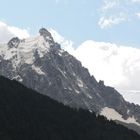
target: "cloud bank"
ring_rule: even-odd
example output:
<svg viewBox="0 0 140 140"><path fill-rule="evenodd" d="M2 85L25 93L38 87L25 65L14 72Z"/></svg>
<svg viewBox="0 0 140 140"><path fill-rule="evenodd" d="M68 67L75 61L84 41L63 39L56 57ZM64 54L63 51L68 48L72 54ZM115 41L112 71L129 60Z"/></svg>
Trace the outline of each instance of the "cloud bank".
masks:
<svg viewBox="0 0 140 140"><path fill-rule="evenodd" d="M3 43L9 41L11 38L16 36L20 38L21 39L26 38L30 36L28 31L25 29L21 29L17 27L13 26L10 26L5 23L1 21L0 22L0 42Z"/></svg>

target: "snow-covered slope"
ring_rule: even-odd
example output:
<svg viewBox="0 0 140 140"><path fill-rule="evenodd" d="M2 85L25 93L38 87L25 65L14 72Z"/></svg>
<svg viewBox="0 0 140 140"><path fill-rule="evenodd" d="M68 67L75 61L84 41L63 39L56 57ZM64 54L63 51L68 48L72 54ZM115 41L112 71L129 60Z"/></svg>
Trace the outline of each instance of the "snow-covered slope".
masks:
<svg viewBox="0 0 140 140"><path fill-rule="evenodd" d="M4 60L9 60L13 59L14 62L15 60L15 65L17 66L18 64L22 62L22 63L33 64L35 58L34 55L37 50L41 59L48 51L49 51L50 47L49 43L45 41L43 36L36 36L38 37L30 38L25 40L21 40L18 46L18 47L13 46L13 47L10 48L8 45L0 45L0 50L2 57L3 55ZM13 58L17 57L16 58L16 59Z"/></svg>
<svg viewBox="0 0 140 140"><path fill-rule="evenodd" d="M104 108L103 108L100 114L101 115L105 116L107 119L112 120L116 120L129 124L135 124L139 126L140 126L140 123L136 122L136 119L133 117L135 116L129 117L126 119L123 118L121 114L120 114L115 110L111 108L106 107Z"/></svg>
<svg viewBox="0 0 140 140"><path fill-rule="evenodd" d="M122 117L118 118L122 121L120 118L124 118L122 119L127 120L132 117L136 122L140 123L140 107L137 105L131 104L125 101L123 97L113 88L104 85L103 81L97 82L95 78L89 74L88 70L81 65L81 63L72 56L65 51L61 49L59 44L54 41L52 36L46 29L42 28L39 32L41 34L36 37L31 38L22 40L15 38L11 39L7 44L0 44L0 74L6 77L11 79L15 79L20 82L26 86L35 90L42 94L46 95L66 105L77 108L82 108L99 113L106 107L111 108L117 111Z"/></svg>

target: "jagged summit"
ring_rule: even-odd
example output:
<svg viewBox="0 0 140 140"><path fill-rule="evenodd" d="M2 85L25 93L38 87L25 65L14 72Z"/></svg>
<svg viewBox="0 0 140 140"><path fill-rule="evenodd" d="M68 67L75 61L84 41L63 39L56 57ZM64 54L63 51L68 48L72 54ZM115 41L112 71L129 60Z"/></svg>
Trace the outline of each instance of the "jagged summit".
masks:
<svg viewBox="0 0 140 140"><path fill-rule="evenodd" d="M98 83L100 88L104 88L105 86L104 81L100 80L99 79L99 83Z"/></svg>
<svg viewBox="0 0 140 140"><path fill-rule="evenodd" d="M34 43L35 41L35 40L39 42L40 40L40 38L43 37L44 39L44 41L48 42L49 44L50 42L50 46L51 45L55 44L54 40L50 32L45 28L41 28L39 31L39 33L41 37L35 37L34 39L33 37ZM11 48L15 47L16 49L18 47L20 43L24 43L28 41L29 39L23 39L21 40L17 37L13 37L12 40L11 38L7 44L8 47ZM32 40L29 41L30 43L31 41ZM41 40L43 41L43 39Z"/></svg>
<svg viewBox="0 0 140 140"><path fill-rule="evenodd" d="M15 47L19 47L18 46L21 40L17 37L15 37L11 39L7 44L9 48Z"/></svg>
<svg viewBox="0 0 140 140"><path fill-rule="evenodd" d="M18 37L14 37L6 44L1 44L0 47L0 56L4 56L2 58L5 60L12 60L12 63L14 63L15 67L20 64L32 64L36 61L36 57L42 58L46 55L47 55L50 50L55 50L59 51L60 49L60 45L58 43L54 42L53 38L51 34L47 29L43 28L42 27L39 31L40 35L33 37L28 38L20 40Z"/></svg>
<svg viewBox="0 0 140 140"><path fill-rule="evenodd" d="M39 31L40 35L44 37L45 40L50 42L53 43L54 43L54 40L50 32L45 28L41 28Z"/></svg>
<svg viewBox="0 0 140 140"><path fill-rule="evenodd" d="M40 35L46 37L47 36L51 36L51 33L45 28L41 28L39 31Z"/></svg>

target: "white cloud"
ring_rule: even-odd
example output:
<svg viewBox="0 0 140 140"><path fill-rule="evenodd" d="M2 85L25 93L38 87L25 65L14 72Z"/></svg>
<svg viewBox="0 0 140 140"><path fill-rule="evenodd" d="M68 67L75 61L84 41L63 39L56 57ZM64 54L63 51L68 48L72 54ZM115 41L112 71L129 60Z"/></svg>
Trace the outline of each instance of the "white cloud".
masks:
<svg viewBox="0 0 140 140"><path fill-rule="evenodd" d="M124 97L127 101L135 103L140 105L140 91L136 90L137 91L131 90L119 90L121 94L122 92Z"/></svg>
<svg viewBox="0 0 140 140"><path fill-rule="evenodd" d="M121 22L126 20L125 17L121 16L119 17L101 17L98 24L100 27L102 29L110 27L114 25L116 25L120 23L121 23Z"/></svg>
<svg viewBox="0 0 140 140"><path fill-rule="evenodd" d="M110 0L112 1L108 0L104 0L103 2L103 6L102 6L101 10L104 12L113 8L117 6L118 4L119 6L119 0Z"/></svg>
<svg viewBox="0 0 140 140"><path fill-rule="evenodd" d="M101 29L102 29L114 26L115 25L119 24L124 21L127 20L126 15L122 9L122 5L124 4L122 4L124 0L120 1L121 0L103 0L103 3L100 10L101 14L100 12L101 15L99 19L98 25L99 25Z"/></svg>
<svg viewBox="0 0 140 140"><path fill-rule="evenodd" d="M1 21L0 22L0 42L6 42L10 40L11 38L16 36L20 38L20 39L29 37L30 36L27 30L25 29L21 29L17 27L7 25L7 24Z"/></svg>

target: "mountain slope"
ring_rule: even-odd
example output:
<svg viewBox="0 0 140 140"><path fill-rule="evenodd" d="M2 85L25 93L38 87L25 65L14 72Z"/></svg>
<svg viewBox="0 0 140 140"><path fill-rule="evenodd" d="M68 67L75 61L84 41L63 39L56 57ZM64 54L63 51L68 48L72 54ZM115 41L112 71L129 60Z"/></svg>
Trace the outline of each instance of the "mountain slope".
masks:
<svg viewBox="0 0 140 140"><path fill-rule="evenodd" d="M88 70L81 65L81 63L72 56L65 51L61 49L59 44L54 41L52 36L46 29L42 28L39 32L41 34L36 37L31 38L22 40L15 38L11 39L7 44L0 44L0 74L10 79L14 79L20 82L24 85L39 92L40 93L48 96L64 104L64 105L68 105L75 108L81 108L85 109L99 113L106 107L113 109L119 113L125 120L129 119L134 119L135 124L140 123L140 107L137 105L131 104L125 101L123 97L113 88L104 85L103 81L97 82L95 78L89 74Z"/></svg>
<svg viewBox="0 0 140 140"><path fill-rule="evenodd" d="M125 140L123 139L131 140L139 140L140 136L133 131L129 130L121 125L118 125L111 121L107 121L104 117L100 116L96 117L95 114L84 110L80 110L72 109L61 104L53 100L46 96L39 94L34 91L27 88L15 81L11 81L3 77L0 77L0 140L59 140L100 140Z"/></svg>

